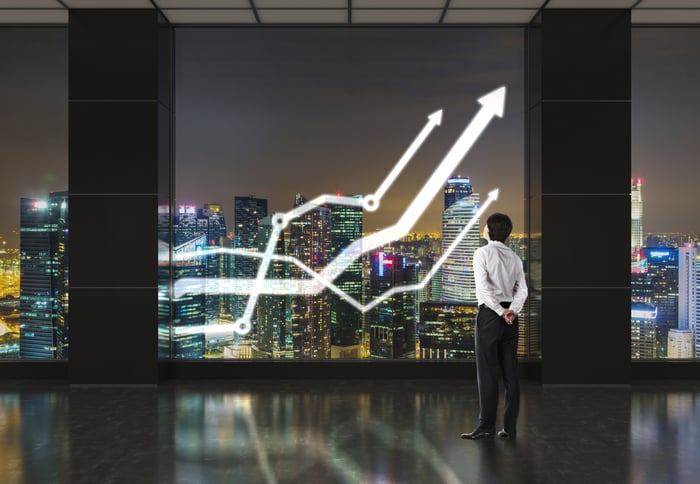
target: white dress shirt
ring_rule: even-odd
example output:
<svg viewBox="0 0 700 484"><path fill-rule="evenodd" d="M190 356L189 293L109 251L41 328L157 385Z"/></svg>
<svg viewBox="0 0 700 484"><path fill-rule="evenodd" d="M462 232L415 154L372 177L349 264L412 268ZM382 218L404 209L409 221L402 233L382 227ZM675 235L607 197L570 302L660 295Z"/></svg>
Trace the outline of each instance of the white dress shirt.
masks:
<svg viewBox="0 0 700 484"><path fill-rule="evenodd" d="M500 302L511 302L510 307L516 314L520 312L527 297L527 288L522 261L514 251L501 242L497 241L489 241L488 245L481 247L474 252L473 262L477 300L479 305L484 304L498 314L502 315L504 310Z"/></svg>

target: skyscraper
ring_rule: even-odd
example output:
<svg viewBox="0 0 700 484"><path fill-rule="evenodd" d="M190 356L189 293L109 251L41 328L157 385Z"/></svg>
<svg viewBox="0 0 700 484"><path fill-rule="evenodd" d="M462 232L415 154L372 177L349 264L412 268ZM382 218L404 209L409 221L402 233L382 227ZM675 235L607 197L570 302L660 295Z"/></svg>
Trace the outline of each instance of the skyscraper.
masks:
<svg viewBox="0 0 700 484"><path fill-rule="evenodd" d="M20 198L20 358L68 358L69 333L68 314L69 253L68 236L68 192L54 192L49 195L48 200Z"/></svg>
<svg viewBox="0 0 700 484"><path fill-rule="evenodd" d="M205 338L203 329L206 324L207 293L185 293L177 297L173 294L172 301L172 357L188 359L204 358L205 350ZM178 209L178 215L174 218L173 231L174 239L172 271L173 275L173 283L182 278L206 278L207 270L207 260L203 252L207 247L207 233L201 233L197 223L196 208L192 206L183 206Z"/></svg>
<svg viewBox="0 0 700 484"><path fill-rule="evenodd" d="M643 211L642 188L642 180L638 178L636 179L632 179L631 192L631 252L634 253L643 247Z"/></svg>
<svg viewBox="0 0 700 484"><path fill-rule="evenodd" d="M480 228L478 218L468 233L458 244L451 254L445 261L441 268L442 276L442 299L451 302L476 303L475 285L472 262L474 253L479 246L479 236ZM455 241L462 230L476 214L480 207L480 198L478 193L472 193L456 201L443 211L442 222L442 253Z"/></svg>
<svg viewBox="0 0 700 484"><path fill-rule="evenodd" d="M234 233L233 248L255 249L259 223L262 219L268 215L267 199L257 198L253 196L241 197L235 196L234 201ZM234 257L232 261L233 265L232 272L235 279L251 279L256 277L259 260L247 257ZM248 299L248 295L231 295L231 311L234 319L240 318L244 313Z"/></svg>
<svg viewBox="0 0 700 484"><path fill-rule="evenodd" d="M286 324L286 297L282 295L271 295L261 294L258 299L256 308L257 320L258 348L264 357L281 358L285 356ZM260 221L256 241L258 251L262 252L266 250L272 231L271 217L267 216ZM265 278L272 279L283 279L285 275L285 265L283 261L272 260ZM284 254L285 245L284 234L280 232L274 254Z"/></svg>
<svg viewBox="0 0 700 484"><path fill-rule="evenodd" d="M640 302L633 302L631 306L631 321L632 325L631 332L631 355L633 359L651 359L657 357L657 343L656 328L657 308L651 305Z"/></svg>
<svg viewBox="0 0 700 484"><path fill-rule="evenodd" d="M696 324L697 313L696 303L698 290L697 281L698 276L696 272L697 264L697 260L699 255L697 245L693 244L687 244L679 248L679 258L678 269L679 279L678 292L679 296L678 307L678 329L684 330L694 328Z"/></svg>
<svg viewBox="0 0 700 484"><path fill-rule="evenodd" d="M297 295L291 297L291 324L294 358L331 358L331 333L330 322L331 312L329 291L323 291L319 294ZM314 210L302 215L290 223L290 253L308 267L316 271L323 269L331 260L330 209L326 206L320 206ZM291 266L289 275L294 279L309 279L310 275L296 266ZM295 194L295 207L302 205L308 201L300 194Z"/></svg>
<svg viewBox="0 0 700 484"><path fill-rule="evenodd" d="M670 329L668 335L668 359L692 359L694 355L694 351L693 332L689 329Z"/></svg>
<svg viewBox="0 0 700 484"><path fill-rule="evenodd" d="M679 248L679 253L678 326L679 330L687 330L692 334L694 350L694 354L700 358L700 245L689 243Z"/></svg>
<svg viewBox="0 0 700 484"><path fill-rule="evenodd" d="M416 346L416 324L415 291L406 291L397 293L385 299L377 306L366 313L368 318L370 335L370 352L372 358L415 358ZM375 299L394 287L415 283L417 275L415 264L408 264L405 257L401 255L391 255L380 250L370 253L370 275L367 294L364 295L367 301Z"/></svg>
<svg viewBox="0 0 700 484"><path fill-rule="evenodd" d="M473 190L471 185L470 178L458 175L449 179L444 189L444 205L443 210L445 210L461 199L472 195Z"/></svg>
<svg viewBox="0 0 700 484"><path fill-rule="evenodd" d="M667 357L668 331L678 325L678 264L679 250L671 248L655 248L643 248L640 252L639 272L632 274L632 301L642 302L655 307L658 312L655 319L656 331L656 357L663 358Z"/></svg>
<svg viewBox="0 0 700 484"><path fill-rule="evenodd" d="M206 246L209 250L220 248L226 237L226 227L223 210L221 204L205 204L203 209L197 209L197 219L198 233L206 236L207 243ZM223 298L221 294L212 291L206 293L206 324L218 324L223 307ZM209 280L228 276L228 268L223 265L224 257L220 254L208 254L205 259L206 263L206 273L205 277Z"/></svg>
<svg viewBox="0 0 700 484"><path fill-rule="evenodd" d="M333 292L330 296L331 312L330 316L331 330L332 358L360 358L360 333L362 316L360 312L343 299L340 295ZM362 208L337 205L330 205L330 259L335 259L349 245L362 237L363 217ZM337 287L357 301L362 301L362 259L358 258L334 281Z"/></svg>

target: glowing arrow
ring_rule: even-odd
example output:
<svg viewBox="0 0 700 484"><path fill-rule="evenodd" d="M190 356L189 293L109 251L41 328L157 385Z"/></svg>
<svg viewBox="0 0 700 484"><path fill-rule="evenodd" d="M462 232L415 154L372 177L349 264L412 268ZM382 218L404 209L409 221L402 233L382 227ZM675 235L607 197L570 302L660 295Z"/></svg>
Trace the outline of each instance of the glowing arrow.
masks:
<svg viewBox="0 0 700 484"><path fill-rule="evenodd" d="M503 117L506 88L501 87L478 99L482 107L457 140L431 176L406 210L397 224L357 240L344 249L339 256L326 266L320 275L327 280L333 281L364 253L369 252L400 238L407 234L422 215L434 197L438 193L494 116Z"/></svg>
<svg viewBox="0 0 700 484"><path fill-rule="evenodd" d="M379 187L374 194L366 195L363 199L362 205L364 209L371 212L376 210L379 206L380 200L393 183L410 160L436 126L441 124L443 111L439 110L428 116L428 122L421 131Z"/></svg>

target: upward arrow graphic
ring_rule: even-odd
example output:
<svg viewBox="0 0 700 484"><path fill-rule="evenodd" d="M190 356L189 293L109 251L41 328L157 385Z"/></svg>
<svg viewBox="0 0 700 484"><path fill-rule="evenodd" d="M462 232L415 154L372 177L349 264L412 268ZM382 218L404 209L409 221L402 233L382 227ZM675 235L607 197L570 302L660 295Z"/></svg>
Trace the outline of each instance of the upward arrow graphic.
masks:
<svg viewBox="0 0 700 484"><path fill-rule="evenodd" d="M503 86L477 99L482 107L465 129L430 177L405 211L403 215L395 225L364 237L353 242L319 274L328 281L334 280L350 266L361 255L402 237L407 234L422 215L476 141L494 116L503 117L506 88Z"/></svg>

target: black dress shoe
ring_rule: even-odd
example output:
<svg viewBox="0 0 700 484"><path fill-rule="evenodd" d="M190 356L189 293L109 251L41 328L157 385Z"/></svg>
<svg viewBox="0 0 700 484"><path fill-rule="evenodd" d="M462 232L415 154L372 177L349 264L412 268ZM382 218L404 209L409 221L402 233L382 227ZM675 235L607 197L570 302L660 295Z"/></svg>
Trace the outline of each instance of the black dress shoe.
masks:
<svg viewBox="0 0 700 484"><path fill-rule="evenodd" d="M506 429L500 429L497 434L499 438L504 439L515 439L517 433L513 432L508 432L504 430Z"/></svg>
<svg viewBox="0 0 700 484"><path fill-rule="evenodd" d="M477 429L470 433L465 433L461 434L461 438L464 439L474 440L481 439L489 439L494 437L494 432L492 431L481 429Z"/></svg>

